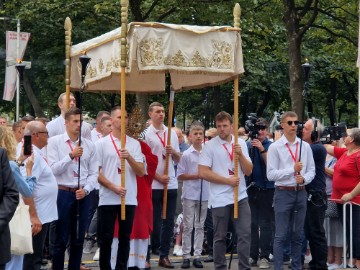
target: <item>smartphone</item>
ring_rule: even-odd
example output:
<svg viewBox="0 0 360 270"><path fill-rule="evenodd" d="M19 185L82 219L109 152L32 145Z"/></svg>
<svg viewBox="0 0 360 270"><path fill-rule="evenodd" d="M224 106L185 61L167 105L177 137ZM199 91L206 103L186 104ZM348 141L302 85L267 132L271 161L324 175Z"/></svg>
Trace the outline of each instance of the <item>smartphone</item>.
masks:
<svg viewBox="0 0 360 270"><path fill-rule="evenodd" d="M32 154L32 150L31 135L25 135L24 138L24 150L23 154L26 156L28 156Z"/></svg>

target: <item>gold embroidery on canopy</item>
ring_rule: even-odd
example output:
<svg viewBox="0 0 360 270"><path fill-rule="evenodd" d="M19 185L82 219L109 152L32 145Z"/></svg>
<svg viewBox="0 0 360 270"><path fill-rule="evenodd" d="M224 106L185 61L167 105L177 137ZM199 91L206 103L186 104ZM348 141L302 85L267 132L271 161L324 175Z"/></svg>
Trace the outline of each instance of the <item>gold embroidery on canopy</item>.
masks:
<svg viewBox="0 0 360 270"><path fill-rule="evenodd" d="M205 67L207 66L206 62L207 62L205 57L201 56L200 52L198 51L196 51L191 60L191 66L194 67Z"/></svg>
<svg viewBox="0 0 360 270"><path fill-rule="evenodd" d="M144 66L160 66L163 64L163 60L164 58L162 53L163 51L163 39L161 38L153 39L155 38L148 38L150 39L145 39L140 42L139 44L140 54L141 64Z"/></svg>
<svg viewBox="0 0 360 270"><path fill-rule="evenodd" d="M179 51L173 56L169 55L170 56L165 57L165 65L177 66L179 67L184 66L182 67L186 67L189 65L186 62L186 60L182 51L181 50L177 50Z"/></svg>
<svg viewBox="0 0 360 270"><path fill-rule="evenodd" d="M221 69L229 69L233 66L231 52L232 54L233 48L231 44L224 41L218 41L212 40L213 48L214 50L212 55L211 62L209 62L210 67L215 67Z"/></svg>
<svg viewBox="0 0 360 270"><path fill-rule="evenodd" d="M104 62L102 58L100 58L98 66L99 72L102 73L104 69Z"/></svg>

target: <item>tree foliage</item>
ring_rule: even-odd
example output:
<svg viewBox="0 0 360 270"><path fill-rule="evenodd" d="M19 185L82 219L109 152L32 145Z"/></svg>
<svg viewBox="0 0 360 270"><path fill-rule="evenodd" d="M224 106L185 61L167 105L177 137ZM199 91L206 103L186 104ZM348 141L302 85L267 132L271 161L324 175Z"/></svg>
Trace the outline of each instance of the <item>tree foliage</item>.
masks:
<svg viewBox="0 0 360 270"><path fill-rule="evenodd" d="M328 123L342 121L356 126L357 118L357 71L355 66L358 22L357 5L354 1L338 0L320 1L312 0L282 1L260 0L240 1L242 11L241 22L245 73L240 79L240 122L244 123L249 112L255 112L262 116L270 118L275 110L280 111L295 109L301 112L303 107L302 100L303 78L301 65L307 57L313 66L310 77L308 94L305 104L305 110L312 109L312 114L323 119ZM24 59L32 61L32 69L26 71L28 78L42 109L49 118L58 114L56 98L65 89L64 80L64 19L70 17L73 25L72 40L74 45L120 26L120 2L92 0L82 1L40 0L34 1L16 0L8 1L2 0L0 4L0 16L20 18L22 31L31 32L32 36ZM129 21L156 21L181 24L202 25L233 25L232 11L235 1L191 0L130 0L130 10ZM184 118L206 121L210 124L216 112L223 109L233 114L233 85L229 83L215 88L208 88L201 91L192 91L176 94L175 111L179 126L183 126ZM114 98L111 94L89 94L85 93L83 108L93 116L100 110L109 109L112 104L119 102L119 97ZM296 55L290 50L291 22L294 34L298 35L298 50ZM8 113L15 110L15 102L2 101L0 105L0 111ZM5 22L0 25L1 32L15 29L16 25L11 22ZM147 98L149 102L156 100L167 103L167 95L154 95ZM329 112L331 99L335 104L337 119L333 119ZM0 84L3 86L5 62L1 61ZM135 104L135 97L128 96L128 110ZM5 34L0 34L0 48L5 48ZM287 8L292 8L292 22L287 12ZM26 102L26 111L30 113L30 102ZM292 57L297 57L294 65ZM296 81L296 86L291 82Z"/></svg>

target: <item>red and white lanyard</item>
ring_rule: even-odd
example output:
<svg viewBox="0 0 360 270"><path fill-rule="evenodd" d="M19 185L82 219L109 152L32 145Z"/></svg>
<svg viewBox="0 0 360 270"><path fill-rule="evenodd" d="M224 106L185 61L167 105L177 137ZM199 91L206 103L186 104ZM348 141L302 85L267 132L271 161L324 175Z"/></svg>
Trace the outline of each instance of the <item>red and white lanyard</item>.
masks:
<svg viewBox="0 0 360 270"><path fill-rule="evenodd" d="M121 159L120 151L117 147L113 136L111 131L110 136L110 137L116 152L119 158ZM125 146L126 144L126 135L125 137Z"/></svg>
<svg viewBox="0 0 360 270"><path fill-rule="evenodd" d="M166 143L165 145L166 139L166 131L164 131L163 138L163 140L158 133L157 131L156 134L163 146L165 148Z"/></svg>
<svg viewBox="0 0 360 270"><path fill-rule="evenodd" d="M295 164L297 162L298 150L299 143L297 141L296 143L296 147L295 156L293 153L291 149L290 148L288 143L286 143L286 146L291 155L292 158ZM296 176L296 173L295 174Z"/></svg>
<svg viewBox="0 0 360 270"><path fill-rule="evenodd" d="M72 152L73 150L73 148L70 142L70 140L67 141L67 142L71 150ZM74 157L75 161L77 162L78 161L78 157Z"/></svg>
<svg viewBox="0 0 360 270"><path fill-rule="evenodd" d="M231 161L233 161L234 151L234 144L231 144L232 148L231 152L229 151L225 144L222 144L222 145L228 154Z"/></svg>

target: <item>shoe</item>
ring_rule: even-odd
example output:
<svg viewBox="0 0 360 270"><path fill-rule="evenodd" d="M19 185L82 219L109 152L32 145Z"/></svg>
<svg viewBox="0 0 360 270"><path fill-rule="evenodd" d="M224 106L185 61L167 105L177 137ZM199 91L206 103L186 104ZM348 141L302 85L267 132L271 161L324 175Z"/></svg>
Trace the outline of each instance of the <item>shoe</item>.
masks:
<svg viewBox="0 0 360 270"><path fill-rule="evenodd" d="M95 253L94 257L93 258L94 261L99 261L100 249L101 248L98 248Z"/></svg>
<svg viewBox="0 0 360 270"><path fill-rule="evenodd" d="M199 258L195 258L193 261L193 266L196 268L203 268L203 266L200 259Z"/></svg>
<svg viewBox="0 0 360 270"><path fill-rule="evenodd" d="M160 258L159 261L158 265L165 268L174 268L174 266L170 261L168 257L162 257L164 258Z"/></svg>
<svg viewBox="0 0 360 270"><path fill-rule="evenodd" d="M151 265L149 261L146 261L145 264L145 270L150 270L151 269Z"/></svg>
<svg viewBox="0 0 360 270"><path fill-rule="evenodd" d="M274 258L273 254L270 253L269 256L269 262L274 262Z"/></svg>
<svg viewBox="0 0 360 270"><path fill-rule="evenodd" d="M85 254L90 254L92 251L93 245L94 247L94 242L91 240L87 240L84 247L83 252Z"/></svg>
<svg viewBox="0 0 360 270"><path fill-rule="evenodd" d="M254 259L250 257L249 260L250 267L251 266L257 266L257 260L254 260Z"/></svg>
<svg viewBox="0 0 360 270"><path fill-rule="evenodd" d="M208 257L203 260L203 261L207 263L208 262L213 262L213 256L210 254L209 253Z"/></svg>
<svg viewBox="0 0 360 270"><path fill-rule="evenodd" d="M177 253L181 248L181 246L177 245L175 245L173 251L173 255L176 256L178 255L176 255Z"/></svg>
<svg viewBox="0 0 360 270"><path fill-rule="evenodd" d="M179 247L181 248L177 251L176 256L180 257L183 256L182 246Z"/></svg>
<svg viewBox="0 0 360 270"><path fill-rule="evenodd" d="M328 266L328 270L333 270L337 269L342 268L342 266L334 263L329 265Z"/></svg>
<svg viewBox="0 0 360 270"><path fill-rule="evenodd" d="M266 258L262 258L260 261L259 265L259 269L269 269L270 267L268 260Z"/></svg>
<svg viewBox="0 0 360 270"><path fill-rule="evenodd" d="M190 268L190 259L184 259L182 264L181 267L182 269L186 269Z"/></svg>

